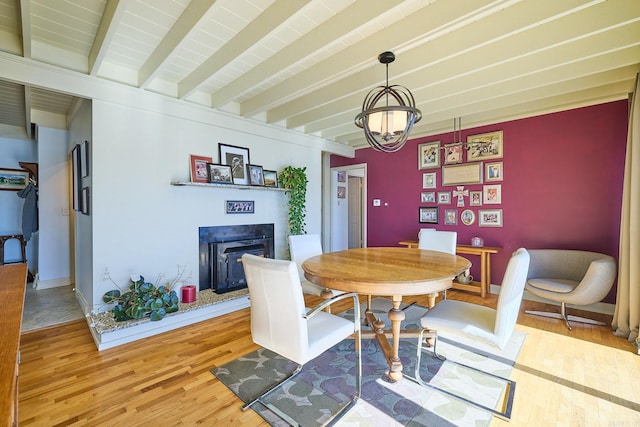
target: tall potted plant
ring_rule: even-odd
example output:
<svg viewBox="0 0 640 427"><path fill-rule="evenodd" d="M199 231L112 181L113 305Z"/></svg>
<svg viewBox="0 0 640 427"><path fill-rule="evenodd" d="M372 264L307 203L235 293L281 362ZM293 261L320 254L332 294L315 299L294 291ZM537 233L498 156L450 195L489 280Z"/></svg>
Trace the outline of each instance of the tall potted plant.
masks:
<svg viewBox="0 0 640 427"><path fill-rule="evenodd" d="M306 198L306 192L308 180L306 174L306 167L298 168L288 166L279 174L278 179L281 187L286 189L285 193L289 195L288 205L289 209L288 218L289 231L291 235L305 234Z"/></svg>

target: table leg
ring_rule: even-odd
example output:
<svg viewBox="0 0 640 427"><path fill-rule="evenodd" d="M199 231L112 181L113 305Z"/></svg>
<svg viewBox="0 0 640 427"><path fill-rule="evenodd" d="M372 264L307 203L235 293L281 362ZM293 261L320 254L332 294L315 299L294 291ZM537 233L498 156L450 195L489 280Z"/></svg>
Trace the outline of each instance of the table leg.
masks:
<svg viewBox="0 0 640 427"><path fill-rule="evenodd" d="M480 294L483 299L486 295L487 283L488 268L489 260L488 255L483 251L480 256L481 260L480 265L481 271L480 290Z"/></svg>
<svg viewBox="0 0 640 427"><path fill-rule="evenodd" d="M403 367L399 357L399 347L401 323L405 318L404 310L399 309L403 298L400 296L393 296L392 302L393 308L389 311L388 315L391 322L392 328L393 354L390 360L390 367L389 378L394 382L400 381L402 378L402 371Z"/></svg>
<svg viewBox="0 0 640 427"><path fill-rule="evenodd" d="M427 303L429 309L433 308L435 306L435 302L438 294L437 293L433 293L427 295L428 300Z"/></svg>

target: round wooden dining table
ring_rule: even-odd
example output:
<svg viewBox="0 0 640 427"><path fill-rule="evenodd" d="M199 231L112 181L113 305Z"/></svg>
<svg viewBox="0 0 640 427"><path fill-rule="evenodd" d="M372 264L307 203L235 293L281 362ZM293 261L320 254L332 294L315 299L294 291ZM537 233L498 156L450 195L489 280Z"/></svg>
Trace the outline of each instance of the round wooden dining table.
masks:
<svg viewBox="0 0 640 427"><path fill-rule="evenodd" d="M367 323L372 326L377 340L386 356L390 368L389 377L392 381L399 381L402 377L402 366L398 353L401 334L401 322L405 319L404 312L400 307L403 296L430 294L429 307L433 306L436 294L451 287L453 278L471 267L471 262L460 256L434 251L392 247L373 247L352 249L328 253L309 258L302 265L307 280L326 288L372 296L391 296L393 306L388 314L391 325L392 344L389 343L383 322L375 317L369 306L365 312Z"/></svg>

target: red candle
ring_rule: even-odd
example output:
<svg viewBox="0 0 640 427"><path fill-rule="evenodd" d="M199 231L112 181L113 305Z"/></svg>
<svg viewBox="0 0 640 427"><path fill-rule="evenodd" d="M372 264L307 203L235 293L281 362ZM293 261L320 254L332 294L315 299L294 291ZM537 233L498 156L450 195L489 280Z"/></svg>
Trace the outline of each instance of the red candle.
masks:
<svg viewBox="0 0 640 427"><path fill-rule="evenodd" d="M196 290L194 285L188 285L182 287L182 302L185 303L191 303L195 301L196 299Z"/></svg>

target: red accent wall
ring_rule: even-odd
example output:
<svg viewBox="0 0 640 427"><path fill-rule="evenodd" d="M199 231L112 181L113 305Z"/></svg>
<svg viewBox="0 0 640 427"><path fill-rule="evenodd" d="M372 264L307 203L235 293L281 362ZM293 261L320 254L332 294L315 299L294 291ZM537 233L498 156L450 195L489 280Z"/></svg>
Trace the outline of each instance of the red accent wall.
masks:
<svg viewBox="0 0 640 427"><path fill-rule="evenodd" d="M576 249L599 252L618 257L620 215L628 119L628 102L625 100L463 130L462 141L469 135L503 130L503 181L487 184L502 184L502 203L498 205L469 206L469 198L465 196L465 207L457 208L454 196L449 205L421 204L422 191L452 192L456 186L442 186L442 169L418 170L418 143L440 141L442 145L453 142L453 119L451 132L408 141L402 149L393 154L379 153L370 148L356 150L356 157L351 159L333 155L331 159L331 167L367 163L368 212L367 225L368 246L396 246L400 240L417 239L418 230L423 227L457 231L459 244L469 244L473 236L483 237L485 246L503 247L503 252L492 256L491 283L500 284L511 253L520 247ZM458 226L443 225L444 209L458 209L458 216L465 209L471 209L477 214L475 223L467 227L458 220ZM482 209L503 209L503 227L479 227L477 212ZM418 217L419 206L439 206L439 224L420 224ZM422 189L422 173L437 171L437 189ZM470 191L482 190L482 183L463 186ZM604 301L615 302L615 287ZM372 199L381 199L381 207L372 207ZM471 273L478 278L480 273L474 265ZM472 263L479 264L477 257L468 256Z"/></svg>

